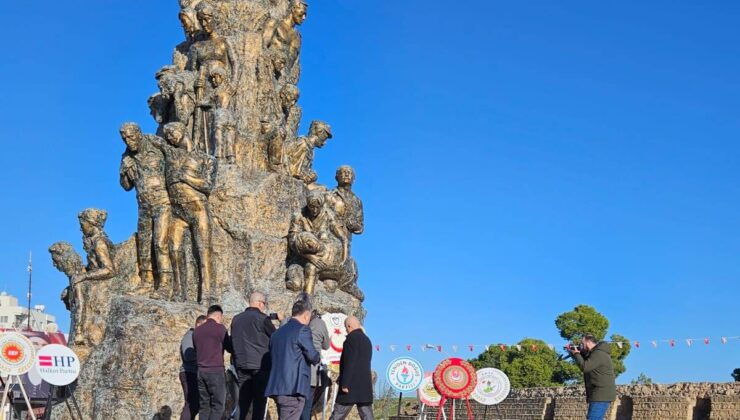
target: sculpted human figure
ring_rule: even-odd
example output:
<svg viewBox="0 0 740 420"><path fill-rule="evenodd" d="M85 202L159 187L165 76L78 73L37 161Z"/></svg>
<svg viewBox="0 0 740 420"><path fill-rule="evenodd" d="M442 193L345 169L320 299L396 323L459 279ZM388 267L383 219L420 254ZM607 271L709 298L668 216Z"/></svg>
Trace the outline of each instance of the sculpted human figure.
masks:
<svg viewBox="0 0 740 420"><path fill-rule="evenodd" d="M120 184L127 192L135 187L138 205L137 250L140 276L143 283L139 285L139 289L145 289L154 286L154 272L158 273L160 291L169 291L172 286L173 272L169 254L168 235L172 217L170 201L165 180L165 158L161 150L155 146L155 136L142 134L139 124L128 122L121 125L120 134L127 147L122 157L120 168ZM154 253L154 263L152 257Z"/></svg>
<svg viewBox="0 0 740 420"><path fill-rule="evenodd" d="M183 6L178 15L180 21L183 28L186 40L176 46L173 55L173 64L180 70L185 70L188 66L189 55L191 45L199 39L199 32L200 28L198 23L197 16L194 8L199 2L190 2L187 6Z"/></svg>
<svg viewBox="0 0 740 420"><path fill-rule="evenodd" d="M193 246L193 253L197 260L201 290L199 301L209 297L213 283L211 272L211 217L209 205L207 200L214 183L216 166L215 159L203 153L193 150L192 143L184 124L177 122L165 124L163 129L166 143L157 138L153 143L165 153L165 177L174 215L170 230L171 249L174 256L173 261L175 292L176 296L184 298L186 266L185 256L182 247L185 232L189 230Z"/></svg>
<svg viewBox="0 0 740 420"><path fill-rule="evenodd" d="M289 141L293 140L297 134L298 129L302 115L302 108L297 104L300 94L299 88L292 84L287 84L280 90L280 102L287 135L286 140Z"/></svg>
<svg viewBox="0 0 740 420"><path fill-rule="evenodd" d="M284 173L288 170L285 165L284 149L285 145L286 131L283 127L275 124L268 119L265 118L261 120L261 133L266 139L268 143L268 157L269 169L274 172L280 173Z"/></svg>
<svg viewBox="0 0 740 420"><path fill-rule="evenodd" d="M179 70L173 65L162 67L155 75L160 91L158 101L150 105L150 110L153 105L157 107L151 111L156 121L162 125L171 122L182 122L191 129L193 125L193 116L196 104L194 86L195 81L193 73L189 71ZM156 98L156 94L152 98Z"/></svg>
<svg viewBox="0 0 740 420"><path fill-rule="evenodd" d="M56 269L64 273L69 278L69 286L64 289L61 295L61 299L64 303L67 310L71 311L74 317L75 312L72 308L76 308L76 302L74 299L74 294L73 279L84 271L84 269L81 258L70 243L64 241L60 241L53 244L49 249L53 264Z"/></svg>
<svg viewBox="0 0 740 420"><path fill-rule="evenodd" d="M216 11L209 3L199 3L196 9L198 21L202 31L203 39L196 42L190 47L190 57L188 62L189 70L195 71L196 76L195 85L196 102L200 103L207 97L208 73L210 62L215 61L220 63L228 70L230 82L235 86L239 79L239 68L235 51L229 40L215 32ZM194 119L193 139L196 144L204 145L204 152L209 154L213 153L207 140L210 133L208 115L204 113L202 108L196 108Z"/></svg>
<svg viewBox="0 0 740 420"><path fill-rule="evenodd" d="M223 159L232 164L235 162L235 147L236 125L234 117L232 112L229 108L230 102L235 92L234 86L229 83L227 71L220 62L211 62L208 76L211 89L208 98L199 105L203 108L203 113L209 116L208 119L210 123L211 131L210 135L214 148L214 154L218 159Z"/></svg>
<svg viewBox="0 0 740 420"><path fill-rule="evenodd" d="M352 186L355 180L355 171L350 165L343 165L337 169L335 177L337 184L336 188L330 192L329 199L331 205L334 211L349 232L353 234L361 234L364 230L364 221L363 206L362 202L352 190Z"/></svg>
<svg viewBox="0 0 740 420"><path fill-rule="evenodd" d="M302 180L307 184L313 184L318 178L318 176L312 167L314 156L314 148L322 148L328 139L332 138L331 127L323 121L313 120L310 126L308 135L299 137L287 144L286 151L289 173L294 177Z"/></svg>
<svg viewBox="0 0 740 420"><path fill-rule="evenodd" d="M301 47L301 37L295 26L300 25L305 21L307 12L307 3L303 0L292 0L290 10L286 17L281 20L268 20L263 31L263 44L264 48L270 51L274 71L277 78L284 74L292 68L296 61Z"/></svg>
<svg viewBox="0 0 740 420"><path fill-rule="evenodd" d="M343 284L356 278L356 269L354 261L349 256L349 240L347 231L330 208L325 205L325 192L315 190L310 192L307 201L307 205L303 212L295 214L292 218L288 236L290 248L304 260L302 266L302 274L299 266L290 267L288 271L287 287L292 290L303 290L309 294L313 293L317 279L324 280L327 290L334 291L338 283Z"/></svg>
<svg viewBox="0 0 740 420"><path fill-rule="evenodd" d="M106 280L114 277L116 273L113 254L114 246L103 229L107 218L107 211L91 208L85 210L78 215L83 236L83 247L87 255L87 265L84 271L74 276L72 281L73 295L78 308L78 318L74 326L74 344L85 344L85 326L89 309L86 304L86 297L89 292L84 286L87 282Z"/></svg>

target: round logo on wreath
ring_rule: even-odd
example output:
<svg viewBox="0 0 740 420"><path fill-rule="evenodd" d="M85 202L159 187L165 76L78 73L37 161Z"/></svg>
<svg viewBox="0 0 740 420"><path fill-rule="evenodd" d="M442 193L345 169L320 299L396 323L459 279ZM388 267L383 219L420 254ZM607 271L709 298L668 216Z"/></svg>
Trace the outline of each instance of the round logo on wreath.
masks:
<svg viewBox="0 0 740 420"><path fill-rule="evenodd" d="M435 387L444 397L452 399L467 399L473 392L477 383L477 377L475 369L469 362L459 358L448 358L441 362L434 371L433 379Z"/></svg>
<svg viewBox="0 0 740 420"><path fill-rule="evenodd" d="M388 367L387 376L388 381L393 388L400 392L410 392L415 390L420 386L424 376L422 365L416 360L411 358L403 357L392 361Z"/></svg>
<svg viewBox="0 0 740 420"><path fill-rule="evenodd" d="M422 382L417 391L420 402L425 405L431 407L435 407L439 406L441 400L441 396L435 387L433 381L433 374L430 372L424 374L424 378Z"/></svg>
<svg viewBox="0 0 740 420"><path fill-rule="evenodd" d="M9 375L22 375L28 372L34 365L35 350L31 341L23 335L13 332L7 332L0 335L0 371Z"/></svg>
<svg viewBox="0 0 740 420"><path fill-rule="evenodd" d="M508 395L510 391L510 381L506 374L501 370L493 368L485 368L477 371L477 385L472 395L472 398L483 405L494 405L503 401Z"/></svg>

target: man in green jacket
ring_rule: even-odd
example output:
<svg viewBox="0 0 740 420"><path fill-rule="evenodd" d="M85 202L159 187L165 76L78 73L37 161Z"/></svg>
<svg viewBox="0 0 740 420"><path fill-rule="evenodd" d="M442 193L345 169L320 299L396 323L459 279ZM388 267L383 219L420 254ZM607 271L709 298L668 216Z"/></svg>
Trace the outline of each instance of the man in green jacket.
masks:
<svg viewBox="0 0 740 420"><path fill-rule="evenodd" d="M587 420L604 420L610 405L616 398L615 376L611 356L610 345L606 342L599 342L592 334L585 334L582 339L582 346L569 348L570 352L584 376L588 408Z"/></svg>

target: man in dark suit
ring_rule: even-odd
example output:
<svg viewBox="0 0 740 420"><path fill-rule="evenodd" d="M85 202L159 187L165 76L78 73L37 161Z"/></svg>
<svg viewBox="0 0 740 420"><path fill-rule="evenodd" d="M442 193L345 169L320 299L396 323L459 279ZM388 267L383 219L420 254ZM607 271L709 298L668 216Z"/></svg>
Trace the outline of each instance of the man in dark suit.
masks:
<svg viewBox="0 0 740 420"><path fill-rule="evenodd" d="M330 420L345 420L354 404L356 404L361 420L374 420L372 405L373 401L373 389L371 368L372 350L372 343L365 334L359 320L353 316L346 318L345 325L348 333L340 360L340 374L338 379L339 391L334 409Z"/></svg>
<svg viewBox="0 0 740 420"><path fill-rule="evenodd" d="M264 294L258 291L253 291L249 298L249 307L243 312L235 316L231 324L232 341L234 350L234 357L233 361L237 372L237 381L239 389L237 420L245 420L251 407L252 411L251 419L263 420L267 399L264 394L270 367L269 343L271 336L276 330L266 312L267 308L267 300Z"/></svg>
<svg viewBox="0 0 740 420"><path fill-rule="evenodd" d="M279 420L299 420L306 400L311 394L311 378L310 365L319 363L320 355L313 345L312 335L308 325L310 321L312 308L310 303L306 300L299 300L293 306L291 319L271 336L270 344L271 368L265 396L274 398L278 407Z"/></svg>

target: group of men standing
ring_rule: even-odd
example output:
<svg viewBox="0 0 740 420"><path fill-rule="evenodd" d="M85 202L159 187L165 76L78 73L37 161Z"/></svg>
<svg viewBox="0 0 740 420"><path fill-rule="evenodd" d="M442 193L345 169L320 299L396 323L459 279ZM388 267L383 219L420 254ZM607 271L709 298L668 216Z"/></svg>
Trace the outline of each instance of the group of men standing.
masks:
<svg viewBox="0 0 740 420"><path fill-rule="evenodd" d="M231 418L260 420L264 419L269 397L275 400L280 420L310 420L315 395L320 395L329 380L321 367L320 351L329 348L329 335L325 324L314 311L308 295L304 295L293 304L290 318L284 321L280 315L267 313L267 299L263 293L253 292L249 299L249 307L232 319L230 335L223 325L223 311L219 305L210 306L207 316L198 316L196 326L184 335L181 345L182 366L180 376L185 399L181 420L194 419L196 412L201 420L221 420L225 411L226 387L224 352L232 353L231 364L236 373L236 381L238 388L238 406ZM357 318L350 315L345 323L348 332L340 362L339 388L331 420L344 420L356 404L362 420L373 419L372 405L373 399L371 369L372 345ZM282 325L277 329L272 321L280 321Z"/></svg>

